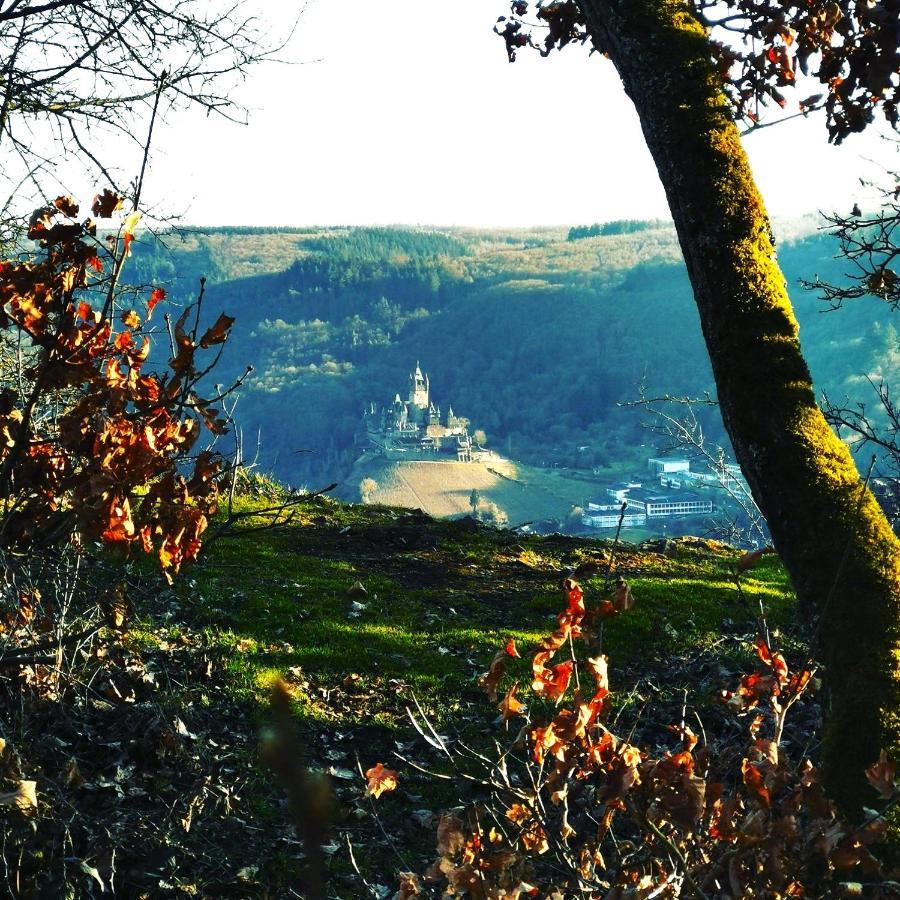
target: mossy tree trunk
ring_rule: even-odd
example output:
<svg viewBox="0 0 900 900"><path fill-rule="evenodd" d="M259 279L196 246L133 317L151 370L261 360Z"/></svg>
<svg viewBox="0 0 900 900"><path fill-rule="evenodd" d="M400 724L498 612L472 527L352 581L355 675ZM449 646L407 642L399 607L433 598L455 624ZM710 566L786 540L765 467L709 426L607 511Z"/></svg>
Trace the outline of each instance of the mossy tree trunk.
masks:
<svg viewBox="0 0 900 900"><path fill-rule="evenodd" d="M776 548L790 574L807 621L822 619L821 642L831 702L825 749L826 777L833 796L848 810L867 800L862 773L884 747L896 758L900 749L900 546L873 496L865 489L848 450L829 427L817 405L784 278L777 263L770 225L726 98L710 58L707 33L682 0L578 0L593 33L610 56L635 107L668 198L694 292L715 377L722 414L738 460L769 523Z"/></svg>

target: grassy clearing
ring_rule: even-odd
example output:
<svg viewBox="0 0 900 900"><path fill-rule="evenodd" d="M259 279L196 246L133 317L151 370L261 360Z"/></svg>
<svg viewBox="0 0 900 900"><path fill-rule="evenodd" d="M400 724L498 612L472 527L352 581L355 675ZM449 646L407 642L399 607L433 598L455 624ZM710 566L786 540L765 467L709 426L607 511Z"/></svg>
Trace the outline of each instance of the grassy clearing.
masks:
<svg viewBox="0 0 900 900"><path fill-rule="evenodd" d="M545 634L560 606L559 582L580 560L605 553L603 542L556 538L522 537L431 520L389 509L329 506L287 530L252 534L253 520L246 522L247 534L218 542L179 590L195 623L215 623L218 635L235 650L230 665L236 691L259 698L274 675L299 666L308 677L323 684L352 675L367 679L403 679L419 696L442 707L451 704L504 638L513 636L525 647ZM743 593L750 605L742 604L729 573L735 553L706 550L699 544L681 549L675 558L628 549L619 554L616 570L629 579L639 602L633 613L609 624L605 644L614 664L657 652L666 654L717 645L724 626L748 628L762 600L776 625L790 622L791 597L785 574L771 559L743 580ZM395 541L374 554L358 552L362 543L369 550L383 538L390 544L391 532ZM311 715L321 705L311 700L297 702L302 715ZM589 596L603 593L603 577L587 582ZM366 591L356 596L354 584Z"/></svg>
<svg viewBox="0 0 900 900"><path fill-rule="evenodd" d="M530 649L552 626L561 606L561 581L580 561L608 558L608 543L563 537L525 537L458 522L437 522L417 513L380 507L342 506L323 499L299 510L296 522L279 531L254 531L260 522L245 519L233 536L218 540L175 590L178 613L166 623L167 640L181 633L202 634L205 645L216 647L226 658L221 680L224 705L251 711L244 728L258 729L266 723L268 687L277 676L288 682L307 743L309 766L331 774L337 800L331 870L336 897L358 895L342 838L351 837L360 867L370 880L388 886L400 865L373 819L355 768L381 762L402 769L402 788L379 803L386 824L419 863L427 859L434 841L428 815L460 800L459 791L404 769L394 755L397 750L421 759L427 751L405 715L414 694L441 731L487 747L496 713L474 682L507 637L515 637L524 658L512 664L511 676L529 681ZM612 684L619 694L620 715L658 721L646 708L687 701L704 715L716 691L747 669L751 657L746 642L761 602L768 611L770 625L789 636L793 603L784 572L772 557L743 578L743 603L730 574L738 554L713 543L670 542L667 555L633 547L619 548L614 570L629 580L638 604L633 611L606 624L603 651L609 654ZM251 773L248 803L260 820L279 826L278 789L250 755L241 762ZM603 596L603 576L586 583L588 601ZM283 860L290 871L290 851Z"/></svg>
<svg viewBox="0 0 900 900"><path fill-rule="evenodd" d="M39 666L0 677L6 748L0 755L0 788L12 791L21 779L35 780L40 815L33 821L7 809L2 853L8 882L24 885L21 896L97 896L100 878L109 893L125 897L291 897L301 859L297 838L283 811L284 791L260 761L259 749L270 725L269 687L277 677L287 683L299 724L300 751L310 769L327 775L334 803L326 849L330 897L356 898L367 895L349 860L348 841L364 876L391 897L398 869L424 871L434 854L436 813L478 797L469 783L437 781L416 771L412 762L436 769L444 764L411 725L405 709L418 700L439 732L492 755L494 738L504 744L516 734L499 730L496 710L475 683L497 649L514 636L521 652L500 686L531 681L531 654L537 641L554 628L565 576L586 560L600 563L601 575L585 584L588 604L604 598L610 544L569 537L535 537L495 531L468 521L440 522L415 512L376 506L344 506L322 498L297 508L289 526L260 531L259 509L278 500L279 488L270 484L261 498L240 500L245 517L230 535L209 543L206 554L170 588L146 562L127 569L127 591L139 612L124 636L106 630L51 685ZM638 605L605 625L602 652L609 654L614 702L610 726L654 752L672 748L668 725L681 719L683 705L715 743L740 747L742 729L712 698L754 665L748 643L761 602L792 663L803 649L791 636L792 600L784 573L771 556L745 577L740 595L730 576L738 552L707 542L686 540L617 549L612 575L628 579ZM358 772L380 762L400 772L400 787L371 805ZM813 705L785 740L803 752L818 728ZM551 708L534 697L528 707L535 720ZM117 566L108 578L124 577Z"/></svg>

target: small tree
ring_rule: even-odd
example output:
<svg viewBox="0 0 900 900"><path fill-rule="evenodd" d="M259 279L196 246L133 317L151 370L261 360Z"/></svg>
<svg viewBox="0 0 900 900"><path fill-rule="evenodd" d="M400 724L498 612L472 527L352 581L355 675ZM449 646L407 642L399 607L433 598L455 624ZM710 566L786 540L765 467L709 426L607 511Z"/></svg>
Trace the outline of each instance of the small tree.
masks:
<svg viewBox="0 0 900 900"><path fill-rule="evenodd" d="M481 499L479 492L476 488L473 488L469 498L469 502L473 516L477 515L478 507Z"/></svg>
<svg viewBox="0 0 900 900"><path fill-rule="evenodd" d="M473 440L475 444L481 447L485 445L487 441L487 437L485 431L481 429L476 429L473 434Z"/></svg>
<svg viewBox="0 0 900 900"><path fill-rule="evenodd" d="M575 504L570 509L567 519L567 526L570 531L577 531L581 529L583 525L583 521L584 510L582 506Z"/></svg>
<svg viewBox="0 0 900 900"><path fill-rule="evenodd" d="M485 522L499 528L503 528L509 524L508 514L493 501L489 501L484 503L480 511L480 518Z"/></svg>
<svg viewBox="0 0 900 900"><path fill-rule="evenodd" d="M0 383L0 549L30 553L76 536L81 542L97 540L128 553L134 546L156 554L164 572L177 572L182 562L196 557L210 516L216 511L219 488L226 468L220 454L207 448L193 454L204 426L215 437L226 433L226 419L219 404L227 392L216 391L208 400L200 395L200 383L219 358L234 319L223 314L202 334L199 327L202 298L184 310L171 329L172 355L165 375L145 371L151 344L149 322L155 307L166 298L163 289L151 291L142 314L134 309L121 310L115 322L117 278L128 255L139 215L133 212L122 218L108 241L98 240L96 218L79 219L79 206L71 197L61 197L33 213L27 233L43 250L34 261L0 261L0 346L14 363ZM93 200L92 216L117 222L121 197L107 190ZM212 361L199 365L197 352L218 347Z"/></svg>
<svg viewBox="0 0 900 900"><path fill-rule="evenodd" d="M32 202L25 181L39 190L47 174L56 184L55 164L64 159L110 181L117 172L117 161L107 147L133 143L143 150L144 124L171 108L197 106L230 119L244 119L235 88L253 65L272 57L281 48L278 43L266 44L261 21L253 16L250 5L242 1L222 3L205 0L69 0L24 2L0 2L0 146L6 154L0 177L0 197L18 213L24 202ZM97 140L114 135L115 142Z"/></svg>
<svg viewBox="0 0 900 900"><path fill-rule="evenodd" d="M378 485L376 481L370 477L363 478L359 485L359 489L362 502L366 504L370 503L373 495L378 489Z"/></svg>

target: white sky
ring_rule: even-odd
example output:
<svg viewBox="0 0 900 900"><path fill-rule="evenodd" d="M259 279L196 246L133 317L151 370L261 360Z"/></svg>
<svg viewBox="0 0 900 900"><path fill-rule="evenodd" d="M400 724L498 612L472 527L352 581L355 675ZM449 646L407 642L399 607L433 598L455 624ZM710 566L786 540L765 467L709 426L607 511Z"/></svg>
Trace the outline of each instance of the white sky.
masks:
<svg viewBox="0 0 900 900"><path fill-rule="evenodd" d="M253 71L240 96L252 113L246 128L191 113L175 114L157 135L149 188L152 195L193 223L274 225L408 223L526 226L668 216L664 196L631 107L609 63L576 47L545 60L524 52L515 66L507 63L502 41L492 33L493 22L509 8L506 0L310 0L286 55L297 65L267 65ZM893 165L897 151L873 134L849 139L840 149L827 146L823 121L798 120L751 134L746 144L771 214L792 216L820 209L845 208L872 195L859 188L859 176L878 177L880 166ZM267 0L273 28L283 28L301 5L297 0Z"/></svg>

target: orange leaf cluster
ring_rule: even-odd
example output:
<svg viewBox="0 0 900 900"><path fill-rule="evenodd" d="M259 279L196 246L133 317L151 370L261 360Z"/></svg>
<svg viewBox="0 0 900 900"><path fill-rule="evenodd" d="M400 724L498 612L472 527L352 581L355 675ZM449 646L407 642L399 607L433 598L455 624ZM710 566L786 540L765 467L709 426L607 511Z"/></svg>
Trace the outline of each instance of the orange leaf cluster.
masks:
<svg viewBox="0 0 900 900"><path fill-rule="evenodd" d="M810 79L821 91L802 98L798 104L801 110L824 108L831 141L838 142L872 124L878 111L894 127L898 126L900 94L897 83L900 66L897 10L890 4L874 2L844 3L834 0L731 0L722 6L723 16L706 17L707 2L691 4L703 25L709 27L708 55L737 116L757 123L760 109L772 103L783 108L788 104L783 91ZM531 47L543 56L571 45L589 44L594 51L607 52L608 34L588 24L589 18L576 0L510 0L510 15L500 17L494 31L503 39L508 59L514 63L520 50Z"/></svg>
<svg viewBox="0 0 900 900"><path fill-rule="evenodd" d="M611 598L587 607L582 587L571 577L564 584L565 609L557 616L556 629L539 642L531 659L531 691L538 699L511 749L483 781L494 800L474 807L467 815L445 814L438 832L438 858L426 874L426 880L444 885L447 896L467 896L487 900L538 895L549 898L569 897L573 890L597 900L679 896L671 887L680 867L666 868L673 846L708 896L718 896L727 884L727 897L813 897L824 871L840 881L853 872L881 879L880 866L869 848L885 834L886 820L878 815L859 828L843 822L828 799L809 760L793 765L778 745L786 714L811 684L812 672L806 667L792 673L784 656L761 634L752 644L762 668L742 678L736 692L723 694L728 707L738 713L757 711L749 726L749 743L736 771L719 781L711 778L712 752L684 722L670 727L680 742L668 752L649 752L614 734L608 724L610 689L607 657L576 653L576 642L590 639L592 622L632 609L635 600L625 580L619 580ZM882 800L894 801L898 790L894 764L883 755L866 775ZM498 651L480 682L493 701L515 655L509 644ZM529 713L518 696L521 681L514 681L499 705L502 723ZM571 651L568 660L552 663L562 649ZM771 738L761 734L766 722L773 728ZM514 760L522 769L511 772Z"/></svg>
<svg viewBox="0 0 900 900"><path fill-rule="evenodd" d="M186 331L187 309L175 329L179 352L167 375L145 371L151 344L136 310L126 310L120 317L125 330L117 331L106 313L113 305L107 297L103 311L91 302L92 293L90 274L103 271L93 220L73 221L79 208L71 198L59 197L54 204L35 211L29 223L29 237L40 242L43 252L39 260L0 262L0 328L15 332L34 349L20 385L0 390L0 494L8 510L2 531L6 544L25 548L67 538L74 531L83 539L101 541L128 551L134 546L157 555L163 570L177 572L182 562L195 558L210 517L215 511L225 468L221 456L204 450L191 457L203 425L216 434L224 433L225 421L215 402L202 399L197 392L200 373L194 359L197 351L225 342L233 320L223 314L201 338ZM107 219L121 210L121 198L109 190L95 197L92 214ZM138 220L135 212L123 221L126 249ZM148 316L166 293L156 288L147 302ZM44 404L55 407L55 416L38 415Z"/></svg>

